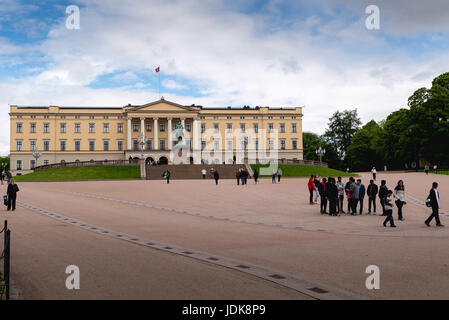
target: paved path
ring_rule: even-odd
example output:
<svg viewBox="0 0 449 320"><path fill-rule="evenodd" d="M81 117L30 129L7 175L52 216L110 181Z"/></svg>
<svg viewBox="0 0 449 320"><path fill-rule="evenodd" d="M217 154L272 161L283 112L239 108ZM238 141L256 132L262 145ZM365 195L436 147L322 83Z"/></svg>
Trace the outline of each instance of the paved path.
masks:
<svg viewBox="0 0 449 320"><path fill-rule="evenodd" d="M272 185L270 180L262 180L259 185L235 186L233 180L221 181L218 187L210 181L173 181L169 186L160 181L92 182L68 183L21 183L20 201L24 204L8 219L15 233L15 276L17 284L27 298L71 297L84 298L249 298L253 299L266 298L354 298L362 296L369 298L447 298L448 294L449 265L449 228L427 228L423 223L429 210L411 201L405 208L406 221L398 223L398 229L382 228L380 216L348 216L332 217L318 214L318 206L307 205L306 179L284 179L280 184ZM424 200L434 176L419 174L384 174L392 188L400 176L404 179L407 192L419 201ZM78 293L64 289L65 267L69 264L80 264L84 287ZM372 263L381 268L381 290L369 291L365 288L365 267ZM449 176L438 176L442 195L449 193ZM117 234L130 236L125 241L112 237ZM443 209L449 207L448 198L442 197ZM447 217L442 217L443 223L449 224ZM93 225L99 230L87 230ZM211 257L220 259L206 262Z"/></svg>

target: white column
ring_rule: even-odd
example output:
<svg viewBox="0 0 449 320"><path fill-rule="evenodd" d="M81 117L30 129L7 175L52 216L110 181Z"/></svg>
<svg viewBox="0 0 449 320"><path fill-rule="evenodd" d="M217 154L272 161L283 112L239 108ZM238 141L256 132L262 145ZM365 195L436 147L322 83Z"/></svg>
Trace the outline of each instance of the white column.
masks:
<svg viewBox="0 0 449 320"><path fill-rule="evenodd" d="M183 128L182 133L183 131L184 140L186 136L185 123L185 118L180 118L182 127ZM185 139L184 142L185 144Z"/></svg>
<svg viewBox="0 0 449 320"><path fill-rule="evenodd" d="M193 133L193 150L199 150L199 134L198 121L195 117L193 120L193 129L192 127Z"/></svg>
<svg viewBox="0 0 449 320"><path fill-rule="evenodd" d="M145 130L144 125L145 127L145 117L142 117L140 118L141 122L141 134L145 135L144 134Z"/></svg>
<svg viewBox="0 0 449 320"><path fill-rule="evenodd" d="M127 125L127 150L131 150L131 118L128 118Z"/></svg>
<svg viewBox="0 0 449 320"><path fill-rule="evenodd" d="M200 164L201 162L201 153L199 141L199 132L200 128L199 127L200 123L195 117L193 120L193 129L192 127L193 135L193 154L194 164Z"/></svg>
<svg viewBox="0 0 449 320"><path fill-rule="evenodd" d="M153 127L154 137L153 146L154 150L158 150L159 149L158 132L159 131L158 124L158 118L154 118L154 123Z"/></svg>
<svg viewBox="0 0 449 320"><path fill-rule="evenodd" d="M167 118L168 120L168 148L166 149L171 150L172 148L172 139L173 141L172 136L172 118Z"/></svg>

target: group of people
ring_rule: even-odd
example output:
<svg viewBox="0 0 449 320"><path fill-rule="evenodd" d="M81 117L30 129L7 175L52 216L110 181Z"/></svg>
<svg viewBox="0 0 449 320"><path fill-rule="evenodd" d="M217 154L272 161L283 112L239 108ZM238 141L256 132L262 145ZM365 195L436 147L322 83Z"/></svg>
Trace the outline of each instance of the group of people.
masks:
<svg viewBox="0 0 449 320"><path fill-rule="evenodd" d="M277 176L277 180L279 184L282 176L282 171L280 167L276 170L273 170L272 173L272 183L276 183L276 178Z"/></svg>
<svg viewBox="0 0 449 320"><path fill-rule="evenodd" d="M397 209L398 220L403 221L403 207L407 204L404 184L403 180L399 180L393 190L389 189L386 184L386 180L381 180L380 188L375 182L376 173L374 168L373 176L367 188L366 188L361 179L356 180L351 176L348 182L344 183L341 177L335 178L331 177L319 179L316 175L311 175L308 182L309 198L309 203L312 205L318 204L318 198L320 201L320 210L321 214L328 214L332 216L337 216L345 212L343 208L343 204L345 197L347 200L347 213L355 216L363 213L365 196L368 198L368 214L376 214L376 203L378 197L382 208L382 216L386 216L382 226L386 227L388 222L391 227L396 227L393 216L393 206L395 205ZM432 215L424 222L428 227L433 218L435 218L437 226L443 226L439 219L439 207L440 209L439 195L437 190L438 184L434 182L429 193L428 204L432 209ZM326 211L329 204L329 212Z"/></svg>
<svg viewBox="0 0 449 320"><path fill-rule="evenodd" d="M236 170L235 177L236 177L237 185L239 185L241 181L241 186L242 185L246 185L247 183L247 181L250 176L249 172L245 169L241 168L237 171ZM257 175L257 179L256 177L256 173L254 172L255 177L254 178L256 184L258 181L258 172Z"/></svg>
<svg viewBox="0 0 449 320"><path fill-rule="evenodd" d="M424 171L426 174L427 176L429 172L429 167L430 166L426 165L425 164ZM436 175L437 173L438 175L438 168L436 164L435 166L434 164L433 169Z"/></svg>

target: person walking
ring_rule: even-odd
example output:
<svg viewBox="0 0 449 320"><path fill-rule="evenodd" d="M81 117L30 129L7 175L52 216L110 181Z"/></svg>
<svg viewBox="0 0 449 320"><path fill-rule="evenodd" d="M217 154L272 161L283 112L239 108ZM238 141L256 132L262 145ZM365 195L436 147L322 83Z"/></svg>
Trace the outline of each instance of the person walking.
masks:
<svg viewBox="0 0 449 320"><path fill-rule="evenodd" d="M336 182L337 190L338 190L337 213L345 213L343 210L343 202L345 191L345 185L342 181L342 177L338 177L338 181Z"/></svg>
<svg viewBox="0 0 449 320"><path fill-rule="evenodd" d="M241 168L240 170L239 168L238 172L237 170L235 175L237 180L237 185L241 184L240 183Z"/></svg>
<svg viewBox="0 0 449 320"><path fill-rule="evenodd" d="M359 211L360 215L362 214L363 210L363 206L364 198L366 193L366 189L364 185L362 183L361 179L359 179L358 178L357 183L359 190L359 200L358 198L359 208L360 208Z"/></svg>
<svg viewBox="0 0 449 320"><path fill-rule="evenodd" d="M367 188L367 194L369 202L368 209L368 214L372 213L371 212L371 208L373 207L373 213L376 214L376 199L378 192L378 187L374 182L374 180L370 180L370 183Z"/></svg>
<svg viewBox="0 0 449 320"><path fill-rule="evenodd" d="M214 174L214 179L216 183L216 185L218 185L219 175L218 171L215 171Z"/></svg>
<svg viewBox="0 0 449 320"><path fill-rule="evenodd" d="M371 171L373 178L374 182L376 180L376 176L377 172L375 167L373 167Z"/></svg>
<svg viewBox="0 0 449 320"><path fill-rule="evenodd" d="M276 183L276 172L273 168L272 175L272 183Z"/></svg>
<svg viewBox="0 0 449 320"><path fill-rule="evenodd" d="M18 185L16 184L14 179L11 179L7 188L7 198L8 196L7 203L7 211L10 211L12 208L12 211L15 211L16 207L17 192L19 191Z"/></svg>
<svg viewBox="0 0 449 320"><path fill-rule="evenodd" d="M437 171L438 168L436 164L435 164L433 168L436 175L437 173L438 175L438 169Z"/></svg>
<svg viewBox="0 0 449 320"><path fill-rule="evenodd" d="M201 171L202 175L202 179L206 179L206 176L207 172L205 168L204 167Z"/></svg>
<svg viewBox="0 0 449 320"><path fill-rule="evenodd" d="M403 215L403 210L402 212L403 207L406 203L406 198L404 185L403 180L399 180L393 192L394 197L396 206L398 209L398 218L401 222L402 221L404 220Z"/></svg>
<svg viewBox="0 0 449 320"><path fill-rule="evenodd" d="M319 185L320 202L320 212L323 214L328 213L326 212L327 206L326 187L327 178L323 178L321 183Z"/></svg>
<svg viewBox="0 0 449 320"><path fill-rule="evenodd" d="M395 227L393 216L393 210L392 212L393 206L393 199L392 194L394 193L390 190L387 191L387 195L385 198L384 204L386 216L387 216L383 223L383 226L386 227L387 222L390 222L390 227L396 228Z"/></svg>
<svg viewBox="0 0 449 320"><path fill-rule="evenodd" d="M280 167L279 167L277 171L278 181L279 184L281 179L282 173L282 171Z"/></svg>
<svg viewBox="0 0 449 320"><path fill-rule="evenodd" d="M2 186L4 182L4 178L5 176L3 172L4 171L0 172L0 176L1 184Z"/></svg>
<svg viewBox="0 0 449 320"><path fill-rule="evenodd" d="M166 180L168 185L170 182L170 176L171 174L169 170L167 168L167 170L163 172L163 176Z"/></svg>
<svg viewBox="0 0 449 320"><path fill-rule="evenodd" d="M259 173L257 169L254 171L254 176L253 174L255 184L256 184L258 183Z"/></svg>
<svg viewBox="0 0 449 320"><path fill-rule="evenodd" d="M435 219L437 228L438 227L443 227L445 226L441 224L439 217L440 201L439 193L437 189L438 188L438 184L437 182L433 182L432 184L432 188L429 193L428 199L430 200L430 204L432 209L432 213L425 222L425 224L429 227L430 227L430 223L434 217Z"/></svg>
<svg viewBox="0 0 449 320"><path fill-rule="evenodd" d="M388 189L386 185L386 180L381 180L381 185L379 189L379 196L382 209L382 216L384 216L386 215L385 208L385 199L387 195Z"/></svg>
<svg viewBox="0 0 449 320"><path fill-rule="evenodd" d="M354 216L358 214L357 211L357 205L359 201L359 186L355 183L355 179L352 177L350 179L351 182L350 191L351 211Z"/></svg>
<svg viewBox="0 0 449 320"><path fill-rule="evenodd" d="M309 204L312 205L314 204L313 197L313 196L315 189L314 179L314 175L311 175L308 182L309 198Z"/></svg>
<svg viewBox="0 0 449 320"><path fill-rule="evenodd" d="M242 185L246 185L248 175L249 175L247 171L244 169L242 169L241 174L241 181Z"/></svg>
<svg viewBox="0 0 449 320"><path fill-rule="evenodd" d="M8 184L9 184L12 178L12 175L10 171L8 171L10 170L6 171L6 175Z"/></svg>
<svg viewBox="0 0 449 320"><path fill-rule="evenodd" d="M426 174L427 176L429 172L429 166L427 165L425 165L424 170Z"/></svg>

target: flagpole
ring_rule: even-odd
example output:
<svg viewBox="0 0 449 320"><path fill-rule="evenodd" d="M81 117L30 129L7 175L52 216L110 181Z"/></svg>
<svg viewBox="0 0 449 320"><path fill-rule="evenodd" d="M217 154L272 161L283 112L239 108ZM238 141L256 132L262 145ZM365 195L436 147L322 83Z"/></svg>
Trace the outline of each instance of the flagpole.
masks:
<svg viewBox="0 0 449 320"><path fill-rule="evenodd" d="M161 70L160 68L162 67L158 66L157 68L158 84L159 100L161 97Z"/></svg>

